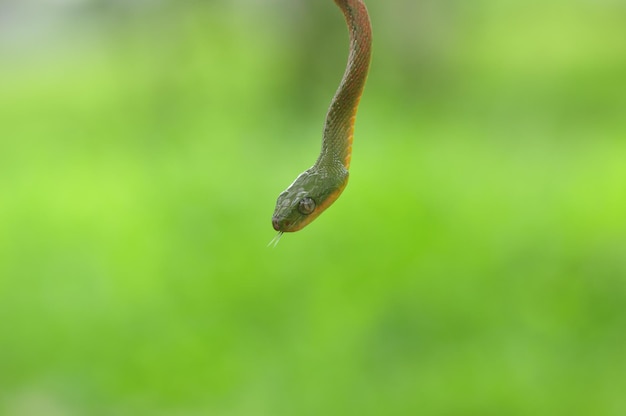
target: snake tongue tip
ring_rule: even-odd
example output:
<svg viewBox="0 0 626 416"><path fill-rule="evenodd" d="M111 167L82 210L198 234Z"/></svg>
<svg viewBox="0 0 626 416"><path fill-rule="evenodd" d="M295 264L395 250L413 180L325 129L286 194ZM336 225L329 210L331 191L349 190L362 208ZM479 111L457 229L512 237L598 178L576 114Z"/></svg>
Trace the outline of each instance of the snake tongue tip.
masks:
<svg viewBox="0 0 626 416"><path fill-rule="evenodd" d="M275 248L280 240L283 234L282 230L281 232L280 230L277 235L269 242L268 247L270 247Z"/></svg>

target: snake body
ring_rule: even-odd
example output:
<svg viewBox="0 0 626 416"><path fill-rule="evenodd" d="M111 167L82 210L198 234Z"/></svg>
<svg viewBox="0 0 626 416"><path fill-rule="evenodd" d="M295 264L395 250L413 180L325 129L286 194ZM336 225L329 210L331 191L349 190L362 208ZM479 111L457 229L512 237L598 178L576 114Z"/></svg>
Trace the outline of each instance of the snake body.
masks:
<svg viewBox="0 0 626 416"><path fill-rule="evenodd" d="M365 83L370 63L372 38L370 21L366 7L361 0L334 0L344 14L349 31L350 43L348 63L340 84L331 102L326 118L323 132L322 147L319 157L313 166L300 174L290 186L279 195L272 219L273 228L281 233L298 231L314 220L338 198L347 185L351 158L354 124L358 106Z"/></svg>

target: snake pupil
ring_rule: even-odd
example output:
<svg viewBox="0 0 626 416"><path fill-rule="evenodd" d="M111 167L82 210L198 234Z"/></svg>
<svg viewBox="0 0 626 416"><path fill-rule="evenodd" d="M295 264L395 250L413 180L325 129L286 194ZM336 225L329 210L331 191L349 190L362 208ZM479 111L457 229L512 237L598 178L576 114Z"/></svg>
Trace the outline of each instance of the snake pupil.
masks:
<svg viewBox="0 0 626 416"><path fill-rule="evenodd" d="M300 213L304 215L308 215L312 213L314 210L316 205L314 200L313 199L309 197L305 197L299 202L298 209Z"/></svg>

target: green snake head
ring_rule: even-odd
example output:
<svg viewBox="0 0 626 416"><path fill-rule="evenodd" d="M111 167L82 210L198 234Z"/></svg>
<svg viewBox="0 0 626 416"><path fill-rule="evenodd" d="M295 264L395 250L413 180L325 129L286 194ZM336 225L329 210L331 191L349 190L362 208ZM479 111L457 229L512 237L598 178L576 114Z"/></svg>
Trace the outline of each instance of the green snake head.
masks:
<svg viewBox="0 0 626 416"><path fill-rule="evenodd" d="M348 170L343 166L339 165L330 171L326 169L319 169L316 165L300 174L292 184L283 192L279 195L272 219L273 228L280 232L292 232L300 230L316 218L337 199L347 184L348 178Z"/></svg>

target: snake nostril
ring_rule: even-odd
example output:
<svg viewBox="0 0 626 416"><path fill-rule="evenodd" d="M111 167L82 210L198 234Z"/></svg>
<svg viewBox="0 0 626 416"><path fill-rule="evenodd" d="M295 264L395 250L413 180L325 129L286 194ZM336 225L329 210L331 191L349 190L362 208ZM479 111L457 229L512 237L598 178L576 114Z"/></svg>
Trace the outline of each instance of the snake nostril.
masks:
<svg viewBox="0 0 626 416"><path fill-rule="evenodd" d="M272 217L272 223L273 227L276 231L280 231L280 224L278 219L274 217L273 219Z"/></svg>

